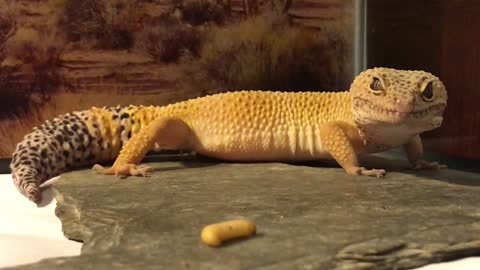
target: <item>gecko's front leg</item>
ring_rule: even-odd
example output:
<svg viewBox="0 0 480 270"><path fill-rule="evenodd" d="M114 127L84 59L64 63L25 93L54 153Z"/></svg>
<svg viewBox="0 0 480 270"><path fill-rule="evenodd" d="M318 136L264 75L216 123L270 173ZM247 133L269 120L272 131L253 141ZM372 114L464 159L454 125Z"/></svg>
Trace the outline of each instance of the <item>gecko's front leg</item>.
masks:
<svg viewBox="0 0 480 270"><path fill-rule="evenodd" d="M138 165L144 157L147 152L152 149L154 145L158 145L158 149L181 149L186 147L190 144L192 136L190 128L185 122L180 119L163 117L158 117L142 129L129 140L123 147L113 166L109 168L105 168L100 165L96 164L91 169L98 174L115 175L126 175L145 176L154 169L146 165Z"/></svg>
<svg viewBox="0 0 480 270"><path fill-rule="evenodd" d="M357 129L353 126L344 122L336 121L325 124L321 127L320 132L321 141L326 150L342 167L349 174L365 175L369 176L382 177L387 173L382 169L368 169L359 166L357 155L355 148L360 148L362 144L362 140L359 135Z"/></svg>
<svg viewBox="0 0 480 270"><path fill-rule="evenodd" d="M430 170L437 170L447 168L447 166L436 162L430 162L422 159L423 153L423 145L420 136L416 135L411 139L403 146L409 161L412 165L415 170L421 170L425 169Z"/></svg>

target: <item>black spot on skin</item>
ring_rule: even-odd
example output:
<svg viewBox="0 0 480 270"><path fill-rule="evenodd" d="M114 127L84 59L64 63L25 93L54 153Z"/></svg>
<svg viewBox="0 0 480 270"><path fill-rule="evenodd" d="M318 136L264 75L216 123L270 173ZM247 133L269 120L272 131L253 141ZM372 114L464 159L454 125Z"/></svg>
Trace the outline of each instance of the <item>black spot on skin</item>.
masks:
<svg viewBox="0 0 480 270"><path fill-rule="evenodd" d="M40 165L42 168L46 168L47 166L47 165L44 161L40 161Z"/></svg>
<svg viewBox="0 0 480 270"><path fill-rule="evenodd" d="M90 146L93 142L94 138L93 137L89 135L88 137L89 139L87 145L88 146Z"/></svg>
<svg viewBox="0 0 480 270"><path fill-rule="evenodd" d="M127 113L123 113L120 117L120 119L124 119L129 118L129 114Z"/></svg>
<svg viewBox="0 0 480 270"><path fill-rule="evenodd" d="M131 138L132 134L131 130L130 132L129 130L127 137L130 138Z"/></svg>
<svg viewBox="0 0 480 270"><path fill-rule="evenodd" d="M58 143L63 144L63 140L64 141L61 135L56 135L55 138L60 142Z"/></svg>
<svg viewBox="0 0 480 270"><path fill-rule="evenodd" d="M122 124L122 126L120 126L120 132L122 132L126 129L125 128Z"/></svg>
<svg viewBox="0 0 480 270"><path fill-rule="evenodd" d="M117 115L113 115L112 118L112 120L115 120L119 118L119 116Z"/></svg>
<svg viewBox="0 0 480 270"><path fill-rule="evenodd" d="M21 165L28 165L26 166L32 165L31 161L27 160L22 162L21 161Z"/></svg>
<svg viewBox="0 0 480 270"><path fill-rule="evenodd" d="M69 155L69 152L65 150L63 152L63 156L66 157L70 156Z"/></svg>
<svg viewBox="0 0 480 270"><path fill-rule="evenodd" d="M79 128L80 127L76 124L75 123L72 127L73 132L74 131L77 131Z"/></svg>
<svg viewBox="0 0 480 270"><path fill-rule="evenodd" d="M53 149L57 149L58 148L58 144L57 143L53 141L52 144L52 146L55 148Z"/></svg>
<svg viewBox="0 0 480 270"><path fill-rule="evenodd" d="M96 129L98 128L98 126L95 122L92 126Z"/></svg>
<svg viewBox="0 0 480 270"><path fill-rule="evenodd" d="M71 132L68 127L69 126L63 126L63 131L68 134L68 133L72 133Z"/></svg>
<svg viewBox="0 0 480 270"><path fill-rule="evenodd" d="M45 149L44 148L41 152L41 158L43 159L47 158L47 150Z"/></svg>
<svg viewBox="0 0 480 270"><path fill-rule="evenodd" d="M36 152L37 150L38 152L38 147L32 146L34 147L30 147L31 150Z"/></svg>

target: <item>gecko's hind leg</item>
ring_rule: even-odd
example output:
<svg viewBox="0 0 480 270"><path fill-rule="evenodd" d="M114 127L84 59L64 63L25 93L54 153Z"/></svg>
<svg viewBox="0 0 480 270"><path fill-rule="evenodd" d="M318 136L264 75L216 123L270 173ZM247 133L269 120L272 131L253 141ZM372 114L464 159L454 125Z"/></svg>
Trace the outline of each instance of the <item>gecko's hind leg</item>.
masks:
<svg viewBox="0 0 480 270"><path fill-rule="evenodd" d="M97 173L108 175L124 175L147 176L148 173L154 170L146 165L138 165L148 151L152 149L157 144L162 149L184 149L190 146L192 135L190 128L186 123L179 119L166 117L158 117L133 136L123 147L119 155L111 168L105 168L97 164L93 166L92 170Z"/></svg>

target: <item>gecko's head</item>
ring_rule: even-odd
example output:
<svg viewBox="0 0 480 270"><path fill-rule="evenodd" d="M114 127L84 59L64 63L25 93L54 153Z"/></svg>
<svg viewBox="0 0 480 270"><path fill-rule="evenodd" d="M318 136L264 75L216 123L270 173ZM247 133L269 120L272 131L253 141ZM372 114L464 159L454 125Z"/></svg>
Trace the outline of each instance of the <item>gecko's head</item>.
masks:
<svg viewBox="0 0 480 270"><path fill-rule="evenodd" d="M414 130L419 132L433 129L439 127L443 119L442 116L447 104L447 93L444 84L435 76L427 72L421 71L398 70L387 68L373 68L365 71L358 75L352 84L351 88L353 116L356 123L364 125L394 125L403 124Z"/></svg>

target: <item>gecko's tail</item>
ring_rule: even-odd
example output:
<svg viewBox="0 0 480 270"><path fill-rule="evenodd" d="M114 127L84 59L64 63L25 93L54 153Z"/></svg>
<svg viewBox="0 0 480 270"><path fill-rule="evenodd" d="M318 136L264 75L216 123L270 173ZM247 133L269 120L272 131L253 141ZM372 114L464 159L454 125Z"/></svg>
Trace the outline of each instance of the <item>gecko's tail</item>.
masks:
<svg viewBox="0 0 480 270"><path fill-rule="evenodd" d="M18 145L12 157L11 168L13 179L20 192L33 201L38 203L41 198L40 184L68 170L109 160L117 156L122 146L127 142L134 132L156 117L157 109L153 107L119 107L93 108L89 110L68 113L47 121L39 127L35 128L32 133L26 135ZM133 115L140 120L133 121ZM101 168L96 165L96 169Z"/></svg>
<svg viewBox="0 0 480 270"><path fill-rule="evenodd" d="M15 184L19 191L24 195L30 200L38 204L41 200L40 182L38 177L38 173L35 168L23 165L20 165L16 170L12 172L12 177Z"/></svg>
<svg viewBox="0 0 480 270"><path fill-rule="evenodd" d="M54 164L58 149L53 148L50 144L54 141L45 134L38 130L36 130L29 134L18 144L16 149L13 154L12 161L10 165L13 180L18 190L30 200L36 203L40 202L41 196L40 185L47 180L55 175L63 166L57 166L61 164ZM55 142L56 143L58 147L58 142Z"/></svg>
<svg viewBox="0 0 480 270"><path fill-rule="evenodd" d="M81 165L87 161L89 153L83 152L85 140L88 140L89 135L79 130L84 128L84 124L74 115L70 114L66 114L45 123L28 134L24 138L17 146L12 156L12 161L10 165L13 180L19 191L32 201L36 203L40 202L41 198L41 192L40 185L44 182L60 174L71 167Z"/></svg>

